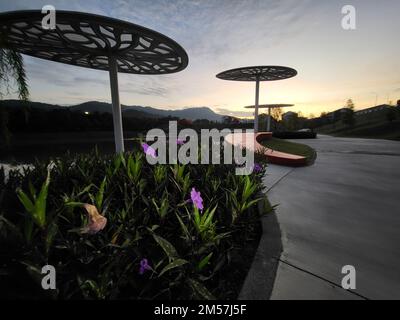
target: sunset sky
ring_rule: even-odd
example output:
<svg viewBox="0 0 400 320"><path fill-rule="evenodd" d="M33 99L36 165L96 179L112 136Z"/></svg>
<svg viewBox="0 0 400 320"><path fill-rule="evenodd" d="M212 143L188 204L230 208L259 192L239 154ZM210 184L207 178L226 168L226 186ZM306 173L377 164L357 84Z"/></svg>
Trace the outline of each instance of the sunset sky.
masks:
<svg viewBox="0 0 400 320"><path fill-rule="evenodd" d="M352 98L358 110L374 105L376 99L379 104L400 100L400 43L399 39L400 23L400 0L371 1L367 0L328 1L324 0L259 0L212 0L183 1L165 0L61 1L0 0L0 11L39 9L46 4L52 4L56 9L80 11L104 15L124 20L150 28L169 36L183 46L189 55L189 66L181 73L159 76L147 76L127 74L119 74L121 103L128 105L144 105L167 109L177 109L196 106L207 106L220 113L241 116L251 116L242 106L254 104L254 83L218 80L215 75L224 70L243 66L262 65L280 65L292 67L298 71L298 75L292 79L270 82L261 82L260 103L292 103L296 105L290 110L315 115L342 107L348 98ZM25 60L32 101L66 104L74 104L91 100L110 102L109 76L107 72L77 67L25 56ZM344 30L341 25L342 16L341 7L351 3L356 9L356 30Z"/></svg>

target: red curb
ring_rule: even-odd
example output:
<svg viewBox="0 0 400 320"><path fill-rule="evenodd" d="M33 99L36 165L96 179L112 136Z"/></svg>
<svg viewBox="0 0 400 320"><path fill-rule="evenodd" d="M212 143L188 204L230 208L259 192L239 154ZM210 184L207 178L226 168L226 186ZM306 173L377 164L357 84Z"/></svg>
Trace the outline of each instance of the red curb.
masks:
<svg viewBox="0 0 400 320"><path fill-rule="evenodd" d="M260 132L255 135L252 133L248 133L228 134L225 138L226 141L231 144L246 147L246 139L254 139L254 150L262 151L270 163L287 166L291 166L296 167L303 166L307 165L307 161L305 157L282 152L269 149L261 145L259 142L268 139L272 137L272 132Z"/></svg>

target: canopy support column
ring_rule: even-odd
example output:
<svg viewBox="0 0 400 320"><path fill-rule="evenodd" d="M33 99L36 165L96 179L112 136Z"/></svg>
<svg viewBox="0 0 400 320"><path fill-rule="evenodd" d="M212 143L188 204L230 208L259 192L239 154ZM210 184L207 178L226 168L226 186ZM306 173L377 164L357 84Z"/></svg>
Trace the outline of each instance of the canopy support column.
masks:
<svg viewBox="0 0 400 320"><path fill-rule="evenodd" d="M268 108L268 119L267 128L267 132L270 132L271 120L271 108Z"/></svg>
<svg viewBox="0 0 400 320"><path fill-rule="evenodd" d="M122 123L122 118L121 107L119 98L118 79L118 65L116 60L114 56L109 56L108 61L109 59L109 67L110 83L112 102L113 124L114 129L114 133L115 145L116 153L120 153L124 152L123 128Z"/></svg>
<svg viewBox="0 0 400 320"><path fill-rule="evenodd" d="M257 133L258 131L258 116L259 98L259 76L257 76L256 79L255 99L255 110L254 127L254 133Z"/></svg>

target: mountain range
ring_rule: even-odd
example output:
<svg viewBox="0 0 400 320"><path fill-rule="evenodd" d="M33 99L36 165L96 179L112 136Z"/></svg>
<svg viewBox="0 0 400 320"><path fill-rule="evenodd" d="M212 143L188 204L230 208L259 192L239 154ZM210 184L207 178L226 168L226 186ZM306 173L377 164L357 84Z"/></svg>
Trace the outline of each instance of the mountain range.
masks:
<svg viewBox="0 0 400 320"><path fill-rule="evenodd" d="M175 117L193 120L202 119L206 119L210 121L222 121L224 116L216 113L208 107L191 107L183 109L173 110L167 110L155 108L147 106L142 106L132 105L134 106L121 105L122 112L124 117L150 118L169 117ZM72 112L89 112L112 113L112 108L110 103L95 101L90 101L75 105L67 106L63 106L52 104L36 102L22 102L19 100L4 100L0 102L0 106L11 107L16 108L21 107L24 105L28 107L51 111L53 110L69 108Z"/></svg>

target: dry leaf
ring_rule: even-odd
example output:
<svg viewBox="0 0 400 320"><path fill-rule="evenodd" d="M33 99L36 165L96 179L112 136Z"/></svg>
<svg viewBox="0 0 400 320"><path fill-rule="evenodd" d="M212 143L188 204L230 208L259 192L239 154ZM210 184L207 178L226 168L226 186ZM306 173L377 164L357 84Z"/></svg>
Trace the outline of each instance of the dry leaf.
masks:
<svg viewBox="0 0 400 320"><path fill-rule="evenodd" d="M88 214L89 219L89 223L84 227L81 229L81 233L95 234L100 231L106 226L107 220L107 219L98 212L97 208L93 205L87 204L83 205L86 210Z"/></svg>

